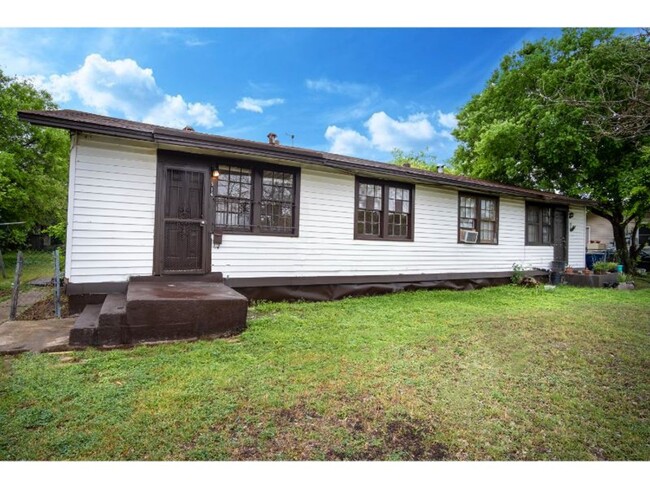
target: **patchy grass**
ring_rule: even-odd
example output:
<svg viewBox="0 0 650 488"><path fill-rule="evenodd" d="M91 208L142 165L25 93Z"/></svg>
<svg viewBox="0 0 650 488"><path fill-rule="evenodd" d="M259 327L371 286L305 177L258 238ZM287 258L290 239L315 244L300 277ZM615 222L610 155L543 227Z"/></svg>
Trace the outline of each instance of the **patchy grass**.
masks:
<svg viewBox="0 0 650 488"><path fill-rule="evenodd" d="M29 251L24 253L23 268L23 273L21 279L21 290L26 290L32 288L26 283L38 278L53 277L54 273L54 263L52 253L48 251ZM3 253L3 259L5 267L6 278L2 278L2 274L0 272L0 301L6 300L10 298L12 290L12 284L14 279L17 256L16 251Z"/></svg>
<svg viewBox="0 0 650 488"><path fill-rule="evenodd" d="M63 354L25 355L5 358L0 380L0 459L329 459L436 460L473 459L650 460L650 289L630 292L562 287L551 292L508 286L469 292L423 291L324 303L261 303L252 310L248 328L240 337L109 351L90 350Z"/></svg>
<svg viewBox="0 0 650 488"><path fill-rule="evenodd" d="M647 289L650 288L650 275L646 274L647 275L637 275L633 277L633 280L635 285L635 289L639 290L643 289Z"/></svg>

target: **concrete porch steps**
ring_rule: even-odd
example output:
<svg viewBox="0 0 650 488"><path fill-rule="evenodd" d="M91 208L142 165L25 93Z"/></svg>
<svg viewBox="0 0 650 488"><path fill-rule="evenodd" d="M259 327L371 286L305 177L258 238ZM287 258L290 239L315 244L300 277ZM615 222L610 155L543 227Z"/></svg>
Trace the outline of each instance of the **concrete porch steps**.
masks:
<svg viewBox="0 0 650 488"><path fill-rule="evenodd" d="M75 322L73 327L70 332L69 341L70 345L94 345L96 341L98 323L101 309L101 305L96 304L92 304L86 306Z"/></svg>
<svg viewBox="0 0 650 488"><path fill-rule="evenodd" d="M119 327L127 324L126 319L126 294L108 294L105 299L101 307L98 326L101 327Z"/></svg>
<svg viewBox="0 0 650 488"><path fill-rule="evenodd" d="M182 280L177 277L130 280L126 294L108 294L101 305L87 305L70 333L70 345L112 346L126 344L229 335L239 332L245 327L248 302L246 298L221 282L221 275L200 279Z"/></svg>

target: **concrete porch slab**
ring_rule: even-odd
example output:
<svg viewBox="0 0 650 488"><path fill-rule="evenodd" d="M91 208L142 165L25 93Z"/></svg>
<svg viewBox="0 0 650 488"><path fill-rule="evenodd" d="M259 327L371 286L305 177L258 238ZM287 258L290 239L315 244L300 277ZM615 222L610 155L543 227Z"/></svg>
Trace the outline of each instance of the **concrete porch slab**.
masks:
<svg viewBox="0 0 650 488"><path fill-rule="evenodd" d="M52 319L36 321L10 321L0 324L0 354L15 354L25 352L49 352L70 350L75 348L69 346L69 335L75 321L75 317L61 319Z"/></svg>
<svg viewBox="0 0 650 488"><path fill-rule="evenodd" d="M157 281L141 282L129 283L126 302L126 315L132 342L158 339L162 340L198 337L214 334L232 334L245 328L248 302L245 297L222 283L190 281Z"/></svg>

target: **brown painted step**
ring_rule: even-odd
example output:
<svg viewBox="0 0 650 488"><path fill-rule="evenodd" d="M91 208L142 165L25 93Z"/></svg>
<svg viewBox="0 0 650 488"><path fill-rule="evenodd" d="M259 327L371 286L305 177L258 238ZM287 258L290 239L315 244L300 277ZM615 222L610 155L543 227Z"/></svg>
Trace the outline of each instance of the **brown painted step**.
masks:
<svg viewBox="0 0 650 488"><path fill-rule="evenodd" d="M79 316L70 332L69 340L69 344L75 346L94 345L96 341L96 336L99 316L102 305L96 304L87 305Z"/></svg>
<svg viewBox="0 0 650 488"><path fill-rule="evenodd" d="M130 283L141 282L201 282L223 283L223 274L220 272L211 272L211 273L195 275L180 274L176 275L150 276L132 276L129 280Z"/></svg>
<svg viewBox="0 0 650 488"><path fill-rule="evenodd" d="M231 334L243 330L246 323L248 301L244 296L222 283L195 281L158 280L160 281L132 281L129 285L126 304L130 338L131 342L178 339Z"/></svg>
<svg viewBox="0 0 650 488"><path fill-rule="evenodd" d="M99 328L112 327L119 327L127 325L126 316L126 294L108 294L105 299L101 307L98 325Z"/></svg>
<svg viewBox="0 0 650 488"><path fill-rule="evenodd" d="M113 297L109 301L108 306L105 299L104 304L97 304L87 305L79 316L70 332L70 337L69 341L70 345L79 346L113 346L122 344L128 341L128 331L126 326L120 322L125 321L126 313L124 309L121 317L117 316L115 312L119 305L119 297ZM125 301L123 294L121 299ZM103 315L106 310L107 315Z"/></svg>

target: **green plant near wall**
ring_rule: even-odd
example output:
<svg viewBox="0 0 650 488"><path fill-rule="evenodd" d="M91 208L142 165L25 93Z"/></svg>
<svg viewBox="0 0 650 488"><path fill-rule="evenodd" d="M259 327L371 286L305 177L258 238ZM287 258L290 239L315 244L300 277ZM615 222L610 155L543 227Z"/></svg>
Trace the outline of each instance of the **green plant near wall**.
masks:
<svg viewBox="0 0 650 488"><path fill-rule="evenodd" d="M617 282L620 283L625 283L632 282L632 278L631 275L624 273L619 273L617 277Z"/></svg>
<svg viewBox="0 0 650 488"><path fill-rule="evenodd" d="M524 272L524 266L520 264L514 263L513 266L513 270L511 278L511 282L516 285L519 285L522 281L525 275Z"/></svg>
<svg viewBox="0 0 650 488"><path fill-rule="evenodd" d="M618 264L614 262L600 261L596 263L595 263L593 267L593 271L596 273L600 273L615 272L617 269Z"/></svg>

